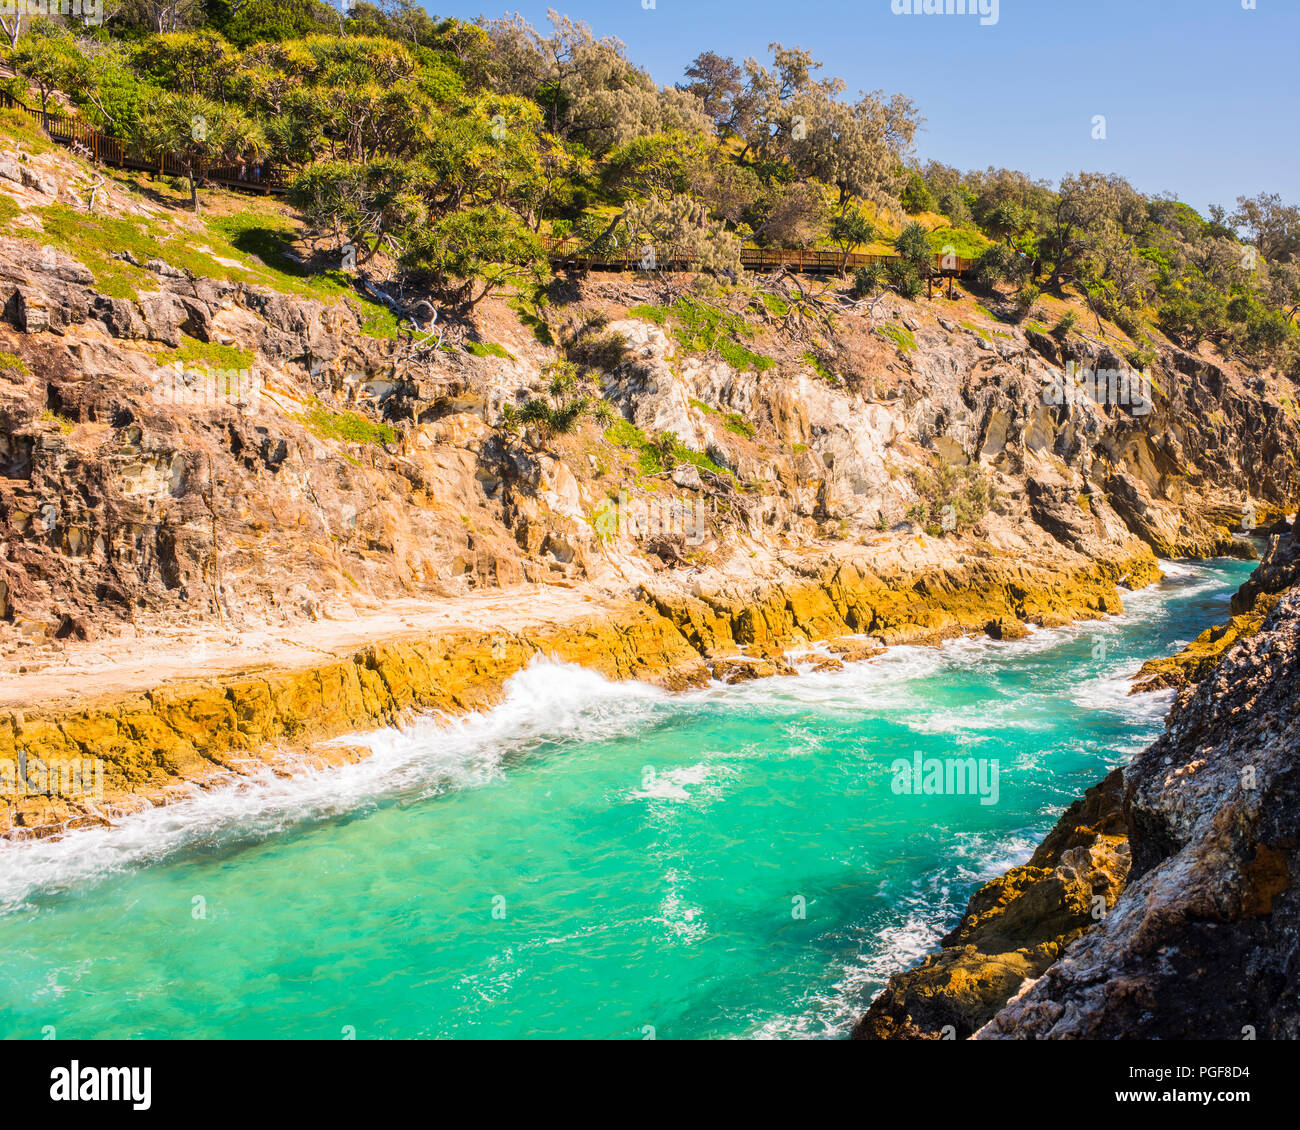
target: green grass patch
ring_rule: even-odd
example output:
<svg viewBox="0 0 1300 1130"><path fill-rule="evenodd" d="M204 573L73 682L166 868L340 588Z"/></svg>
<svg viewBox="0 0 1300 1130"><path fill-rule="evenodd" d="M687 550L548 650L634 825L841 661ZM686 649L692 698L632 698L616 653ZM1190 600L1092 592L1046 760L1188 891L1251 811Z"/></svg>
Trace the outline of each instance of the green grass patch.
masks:
<svg viewBox="0 0 1300 1130"><path fill-rule="evenodd" d="M673 323L672 335L683 350L700 353L715 352L730 365L739 370L765 371L775 366L775 360L754 352L744 343L753 337L753 331L743 316L733 314L718 307L683 296L676 301L671 308L644 304L629 309L629 315L663 326Z"/></svg>
<svg viewBox="0 0 1300 1130"><path fill-rule="evenodd" d="M691 397L689 404L702 412L706 415L716 415L719 410L703 402Z"/></svg>
<svg viewBox="0 0 1300 1130"><path fill-rule="evenodd" d="M774 367L776 363L774 359L757 353L735 341L723 340L717 344L718 353L731 367L740 370L766 371Z"/></svg>
<svg viewBox="0 0 1300 1130"><path fill-rule="evenodd" d="M107 296L134 300L139 293L158 290L158 276L142 265L154 258L196 276L261 285L280 292L328 302L343 298L358 312L363 334L383 338L397 335L397 317L385 306L357 295L351 276L341 271L314 271L285 257L292 246L294 229L290 219L277 213L247 210L235 215L205 220L207 240L163 217L83 215L60 203L36 211L44 231L16 230L13 234L53 245L85 265L94 274L96 289ZM140 266L115 256L126 251Z"/></svg>
<svg viewBox="0 0 1300 1130"><path fill-rule="evenodd" d="M840 377L829 369L818 355L810 350L804 352L801 356L801 360L806 364L821 378L831 384L838 385L842 382Z"/></svg>
<svg viewBox="0 0 1300 1130"><path fill-rule="evenodd" d="M639 473L643 475L659 473L663 470L662 460L648 437L633 424L625 419L620 419L606 429L604 435L606 440L615 446L634 450L637 454L638 467Z"/></svg>
<svg viewBox="0 0 1300 1130"><path fill-rule="evenodd" d="M320 438L333 439L348 443L377 444L393 442L397 437L396 429L386 424L376 423L356 412L332 410L317 402L305 413L294 416Z"/></svg>
<svg viewBox="0 0 1300 1130"><path fill-rule="evenodd" d="M135 299L139 290L157 290L157 276L143 268L114 257L114 252L128 252L141 264L152 258L163 258L179 267L177 256L148 230L145 221L104 215L89 216L77 213L64 204L57 204L35 211L41 220L43 231L25 229L14 231L14 235L55 246L83 264L93 274L98 292L114 298ZM190 262L202 261L204 272L224 276L226 271L206 256L185 253ZM185 251L179 244L174 251Z"/></svg>
<svg viewBox="0 0 1300 1130"><path fill-rule="evenodd" d="M0 225L6 226L19 216L21 210L17 203L7 194L0 192Z"/></svg>
<svg viewBox="0 0 1300 1130"><path fill-rule="evenodd" d="M514 356L502 346L496 343L486 342L466 342L464 347L467 352L479 358L494 357L510 360L517 360Z"/></svg>
<svg viewBox="0 0 1300 1130"><path fill-rule="evenodd" d="M666 324L668 317L668 310L661 306L646 304L641 304L628 309L629 317L650 321L661 326Z"/></svg>
<svg viewBox="0 0 1300 1130"><path fill-rule="evenodd" d="M375 338L392 338L397 336L399 327L396 315L392 310L381 304L375 304L362 299L355 299L360 308L360 330L364 335Z"/></svg>
<svg viewBox="0 0 1300 1130"><path fill-rule="evenodd" d="M716 351L729 365L739 370L765 371L775 366L775 360L753 352L743 343L753 337L753 331L743 316L733 314L718 307L698 302L684 296L672 306L671 313L676 324L672 334L683 349L694 352Z"/></svg>
<svg viewBox="0 0 1300 1130"><path fill-rule="evenodd" d="M24 113L16 108L0 108L0 133L21 142L28 151L34 154L41 154L53 151L56 147L44 134L34 121Z"/></svg>
<svg viewBox="0 0 1300 1130"><path fill-rule="evenodd" d="M0 372L25 376L30 374L28 367L21 357L14 353L6 351L0 351Z"/></svg>
<svg viewBox="0 0 1300 1130"><path fill-rule="evenodd" d="M156 356L161 365L179 361L185 364L202 365L214 369L237 370L251 369L254 358L251 352L231 346L203 342L183 334L182 344L179 348L160 351Z"/></svg>
<svg viewBox="0 0 1300 1130"><path fill-rule="evenodd" d="M628 420L621 418L610 425L604 432L605 439L613 445L621 447L639 447L649 441L643 432Z"/></svg>
<svg viewBox="0 0 1300 1130"><path fill-rule="evenodd" d="M917 346L914 335L904 327L895 325L878 326L876 331L892 342L901 351L905 353L916 352Z"/></svg>
<svg viewBox="0 0 1300 1130"><path fill-rule="evenodd" d="M208 219L205 223L219 245L213 249L223 257L242 261L255 277L249 280L259 282L282 292L327 301L346 298L358 312L362 333L375 338L395 338L399 329L397 317L388 306L357 294L351 274L340 269L319 270L290 258L297 232L291 220L278 212L242 210L232 215Z"/></svg>
<svg viewBox="0 0 1300 1130"><path fill-rule="evenodd" d="M704 453L696 452L686 447L670 435L671 450L660 454L661 463L666 464L665 468L686 463L719 475L731 475L731 472L716 463ZM664 446L665 437L660 437L660 446Z"/></svg>

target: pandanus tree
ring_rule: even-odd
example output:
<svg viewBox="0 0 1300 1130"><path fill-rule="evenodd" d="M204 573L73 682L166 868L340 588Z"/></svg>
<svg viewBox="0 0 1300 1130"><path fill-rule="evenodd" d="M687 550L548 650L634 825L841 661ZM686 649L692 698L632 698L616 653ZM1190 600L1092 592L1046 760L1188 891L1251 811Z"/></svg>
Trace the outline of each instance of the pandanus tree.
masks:
<svg viewBox="0 0 1300 1130"><path fill-rule="evenodd" d="M394 248L403 230L417 225L428 216L418 193L421 176L419 168L403 161L383 158L365 165L333 160L317 161L298 174L290 184L290 200L316 228L331 235L339 248L353 247L356 265L365 264L384 245Z"/></svg>
<svg viewBox="0 0 1300 1130"><path fill-rule="evenodd" d="M200 209L198 190L212 167L233 161L256 162L266 159L267 140L258 126L233 108L198 95L161 92L147 103L136 126L136 142L146 154L160 160L168 156L180 166L189 184L192 210L197 213Z"/></svg>
<svg viewBox="0 0 1300 1130"><path fill-rule="evenodd" d="M58 91L71 89L79 70L83 69L81 56L70 40L54 29L47 29L41 25L39 34L31 34L10 56L10 64L19 75L35 87L40 101L43 128L49 131L48 108L50 99Z"/></svg>

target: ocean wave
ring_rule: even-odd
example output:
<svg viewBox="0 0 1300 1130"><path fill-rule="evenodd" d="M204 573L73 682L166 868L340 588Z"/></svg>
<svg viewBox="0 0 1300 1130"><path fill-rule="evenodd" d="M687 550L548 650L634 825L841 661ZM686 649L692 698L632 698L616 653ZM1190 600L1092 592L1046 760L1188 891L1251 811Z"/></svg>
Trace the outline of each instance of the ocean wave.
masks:
<svg viewBox="0 0 1300 1130"><path fill-rule="evenodd" d="M256 769L238 781L120 818L112 827L87 829L58 839L12 842L0 848L0 914L11 913L40 898L166 860L186 851L219 849L264 840L302 826L376 807L385 802L426 797L455 788L473 788L499 778L509 757L548 741L580 742L626 736L654 722L668 699L667 693L637 682L614 683L587 669L539 657L506 682L504 700L493 710L461 716L427 715L404 727L336 738L337 743L369 747L371 756L354 764L323 769L302 769L287 777L267 767Z"/></svg>

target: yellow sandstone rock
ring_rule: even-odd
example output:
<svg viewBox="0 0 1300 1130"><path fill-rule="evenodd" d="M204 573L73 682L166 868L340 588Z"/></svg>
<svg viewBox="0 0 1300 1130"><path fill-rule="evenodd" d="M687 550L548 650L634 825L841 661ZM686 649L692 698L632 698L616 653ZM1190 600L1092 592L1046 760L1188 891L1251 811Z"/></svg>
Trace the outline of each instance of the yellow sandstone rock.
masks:
<svg viewBox="0 0 1300 1130"><path fill-rule="evenodd" d="M216 678L170 683L145 694L63 708L0 713L0 758L38 763L96 758L103 762L104 804L68 803L69 798L23 795L0 797L0 834L53 834L77 816L163 800L177 784L239 771L243 762L272 763L324 739L395 723L411 711L459 712L487 708L498 700L504 682L539 653L589 668L611 679L641 679L678 691L710 678L704 656L735 656L741 647L761 665L726 663L724 678L789 672L783 649L809 641L868 634L885 643L932 642L997 626L1002 638L1013 636L1026 619L1053 624L1122 610L1116 583L1143 584L1159 575L1150 555L1121 564L1098 562L1065 573L985 560L909 578L875 576L860 562L828 567L821 577L700 598L664 588L606 614L514 636L464 632L368 644L353 655L298 669L252 671Z"/></svg>

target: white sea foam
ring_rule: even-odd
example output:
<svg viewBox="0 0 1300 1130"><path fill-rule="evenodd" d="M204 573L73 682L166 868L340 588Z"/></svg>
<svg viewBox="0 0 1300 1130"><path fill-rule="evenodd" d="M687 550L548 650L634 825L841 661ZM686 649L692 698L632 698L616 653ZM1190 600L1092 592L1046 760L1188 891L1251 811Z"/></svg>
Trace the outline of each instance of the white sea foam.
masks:
<svg viewBox="0 0 1300 1130"><path fill-rule="evenodd" d="M871 998L893 973L912 967L935 948L959 909L949 883L935 876L915 879L900 900L898 914L883 927L851 929L846 936L834 939L842 951L833 983L814 990L798 1012L770 1018L749 1034L752 1039L793 1039L841 1038L847 1035Z"/></svg>
<svg viewBox="0 0 1300 1130"><path fill-rule="evenodd" d="M360 810L396 798L416 798L458 787L473 787L500 776L509 758L548 741L576 743L632 735L674 711L705 705L782 714L886 714L911 720L925 732L957 732L1033 725L1033 720L995 701L968 712L936 712L925 691L910 685L950 671L956 676L1013 657L1048 651L1074 639L1116 633L1125 619L1143 616L1170 595L1170 585L1128 594L1126 615L1102 621L1034 631L1024 640L957 639L939 647L898 646L871 660L846 664L843 670L765 679L733 687L716 685L671 699L662 692L640 683L613 683L580 667L539 659L509 680L503 702L491 711L455 718L424 718L408 726L340 740L370 747L373 755L358 764L317 771L302 770L286 778L266 769L169 805L121 818L110 828L82 830L61 839L0 845L0 913L14 910L39 895L69 889L194 849L216 848L268 838L298 826ZM1075 704L1154 719L1164 713L1168 695L1127 696L1132 665L1118 658L1075 692ZM1182 595L1221 583L1207 567L1183 562L1161 562ZM664 799L685 799L707 783L669 775L660 782Z"/></svg>
<svg viewBox="0 0 1300 1130"><path fill-rule="evenodd" d="M15 910L37 896L83 885L132 868L159 862L181 851L263 839L305 824L353 812L392 798L428 796L452 788L475 787L500 776L504 760L545 740L579 742L627 735L652 722L669 698L665 693L641 683L613 683L581 667L539 659L507 681L504 701L494 710L453 718L432 715L405 727L343 738L338 741L370 747L372 756L355 764L320 770L304 770L285 778L263 767L236 783L201 792L173 804L122 817L113 827L83 830L56 840L13 842L0 847L0 913Z"/></svg>
<svg viewBox="0 0 1300 1130"><path fill-rule="evenodd" d="M632 791L631 796L637 799L691 800L693 795L691 788L703 785L719 772L719 768L702 763L675 768L656 773L653 778L645 781L640 789Z"/></svg>

